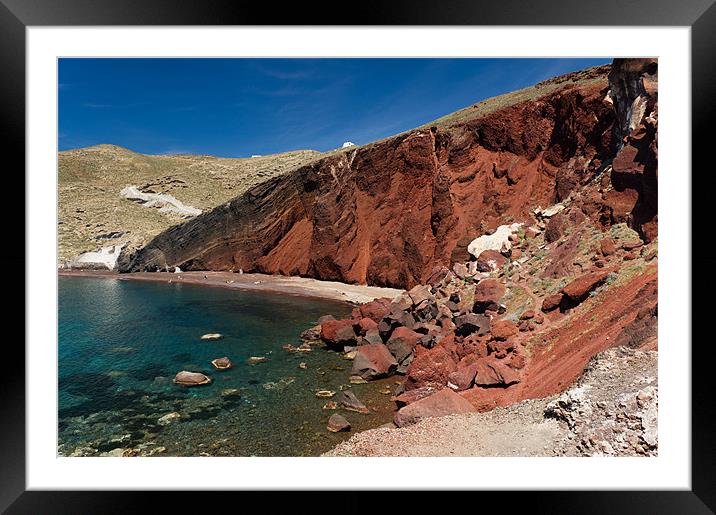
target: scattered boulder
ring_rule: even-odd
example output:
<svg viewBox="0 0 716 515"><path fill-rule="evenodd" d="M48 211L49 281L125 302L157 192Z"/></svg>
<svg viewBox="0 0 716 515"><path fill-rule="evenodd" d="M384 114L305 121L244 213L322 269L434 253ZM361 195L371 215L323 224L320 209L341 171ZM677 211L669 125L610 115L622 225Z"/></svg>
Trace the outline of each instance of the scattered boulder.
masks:
<svg viewBox="0 0 716 515"><path fill-rule="evenodd" d="M430 285L417 285L408 292L408 294L411 299L414 306L418 306L425 301L431 301L435 299L431 291Z"/></svg>
<svg viewBox="0 0 716 515"><path fill-rule="evenodd" d="M377 332L378 327L378 323L372 319L367 317L361 319L358 323L358 328L363 336L370 330L376 330Z"/></svg>
<svg viewBox="0 0 716 515"><path fill-rule="evenodd" d="M300 334L300 339L306 341L316 341L320 340L321 325L317 325L308 329L307 329Z"/></svg>
<svg viewBox="0 0 716 515"><path fill-rule="evenodd" d="M392 397L391 400L396 403L398 409L406 405L410 404L435 393L439 388L427 386L400 393Z"/></svg>
<svg viewBox="0 0 716 515"><path fill-rule="evenodd" d="M186 371L182 371L177 373L173 381L175 384L179 384L185 386L194 386L203 385L211 383L211 379L207 376L201 373L195 372Z"/></svg>
<svg viewBox="0 0 716 515"><path fill-rule="evenodd" d="M433 394L416 401L400 409L395 415L394 422L398 427L402 427L416 423L424 418L437 417L454 414L468 413L476 411L475 407L468 401L450 389L446 388Z"/></svg>
<svg viewBox="0 0 716 515"><path fill-rule="evenodd" d="M368 344L358 346L351 373L352 376L359 376L366 380L384 377L395 371L398 366L397 362L387 347L383 344Z"/></svg>
<svg viewBox="0 0 716 515"><path fill-rule="evenodd" d="M356 335L353 326L353 322L350 318L345 320L330 320L321 324L321 338L331 349L341 350L345 345L356 345Z"/></svg>
<svg viewBox="0 0 716 515"><path fill-rule="evenodd" d="M338 396L337 400L344 408L348 410L353 411L360 413L370 413L370 411L356 396L351 390L343 390Z"/></svg>
<svg viewBox="0 0 716 515"><path fill-rule="evenodd" d="M351 427L350 423L342 416L338 413L334 413L329 419L328 422L327 429L332 432L350 431Z"/></svg>
<svg viewBox="0 0 716 515"><path fill-rule="evenodd" d="M630 251L638 248L643 246L644 242L639 239L633 239L635 240L630 240L622 242L621 245L622 249L626 251Z"/></svg>
<svg viewBox="0 0 716 515"><path fill-rule="evenodd" d="M492 335L495 340L506 340L510 337L518 333L518 329L517 325L513 322L509 320L499 320L497 321L493 321L491 325L491 331Z"/></svg>
<svg viewBox="0 0 716 515"><path fill-rule="evenodd" d="M519 382L519 374L505 364L494 358L489 357L477 361L477 371L475 379L475 385L484 387L497 386L508 386Z"/></svg>
<svg viewBox="0 0 716 515"><path fill-rule="evenodd" d="M524 320L533 319L535 316L535 311L531 309L523 312L520 316L520 320Z"/></svg>
<svg viewBox="0 0 716 515"><path fill-rule="evenodd" d="M221 357L223 358L218 358L211 361L211 363L216 369L223 370L232 368L233 366L232 362L230 361L228 357Z"/></svg>
<svg viewBox="0 0 716 515"><path fill-rule="evenodd" d="M444 281L450 272L450 271L447 267L443 266L435 266L431 274L427 280L426 283L434 287L437 286Z"/></svg>
<svg viewBox="0 0 716 515"><path fill-rule="evenodd" d="M330 315L324 315L319 318L317 322L318 322L318 325L322 325L327 322L336 320L334 316Z"/></svg>
<svg viewBox="0 0 716 515"><path fill-rule="evenodd" d="M563 298L563 293L557 293L550 295L546 296L543 300L541 308L543 312L547 312L552 311L560 306Z"/></svg>
<svg viewBox="0 0 716 515"><path fill-rule="evenodd" d="M320 390L315 393L316 397L323 398L329 398L334 396L336 392L335 391L327 390Z"/></svg>
<svg viewBox="0 0 716 515"><path fill-rule="evenodd" d="M483 313L487 310L498 311L501 299L505 293L505 288L498 280L490 278L479 282L475 288L474 295L474 302L472 311L476 313Z"/></svg>
<svg viewBox="0 0 716 515"><path fill-rule="evenodd" d="M611 256L616 253L616 247L613 240L610 238L606 238L600 241L600 248L601 254L605 257Z"/></svg>
<svg viewBox="0 0 716 515"><path fill-rule="evenodd" d="M181 415L177 412L171 412L159 418L157 422L159 426L164 426L168 425L173 422L178 421L181 417Z"/></svg>
<svg viewBox="0 0 716 515"><path fill-rule="evenodd" d="M405 389L408 391L425 386L429 386L435 388L442 388L446 386L449 375L457 369L456 362L450 351L440 344L428 350L416 354L408 368L405 383Z"/></svg>
<svg viewBox="0 0 716 515"><path fill-rule="evenodd" d="M266 357L262 356L252 356L247 359L247 364L252 365L256 365L256 364L268 362L270 360Z"/></svg>
<svg viewBox="0 0 716 515"><path fill-rule="evenodd" d="M358 341L358 345L373 344L379 344L384 343L380 335L379 329L376 327L375 329L371 329L366 332L362 339Z"/></svg>
<svg viewBox="0 0 716 515"><path fill-rule="evenodd" d="M603 283L606 279L609 272L603 271L594 272L588 273L576 279L563 288L561 291L572 303L578 303L585 299L589 293L591 291Z"/></svg>
<svg viewBox="0 0 716 515"><path fill-rule="evenodd" d="M473 384L477 373L478 367L477 363L471 363L469 364L459 364L457 370L449 375L447 386L452 389L458 391L468 390Z"/></svg>
<svg viewBox="0 0 716 515"><path fill-rule="evenodd" d="M477 271L484 272L492 272L501 269L509 260L496 250L484 250L478 257L475 263Z"/></svg>
<svg viewBox="0 0 716 515"><path fill-rule="evenodd" d="M240 389L234 388L225 388L227 389L223 389L220 396L226 399L236 399L241 397L241 393Z"/></svg>
<svg viewBox="0 0 716 515"><path fill-rule="evenodd" d="M456 276L460 279L464 280L469 274L468 270L466 265L458 262L453 265L453 270Z"/></svg>
<svg viewBox="0 0 716 515"><path fill-rule="evenodd" d="M377 324L380 320L390 312L390 306L391 300L386 298L379 298L360 306L359 310L362 317L371 319Z"/></svg>
<svg viewBox="0 0 716 515"><path fill-rule="evenodd" d="M412 356L413 351L418 343L421 336L419 333L405 327L398 327L392 332L391 336L386 343L387 348L395 358L399 364L408 364L404 362Z"/></svg>
<svg viewBox="0 0 716 515"><path fill-rule="evenodd" d="M456 333L460 336L467 336L474 333L478 335L486 335L490 330L490 319L488 316L474 313L467 313L469 314L462 315L455 318L454 321L456 328Z"/></svg>

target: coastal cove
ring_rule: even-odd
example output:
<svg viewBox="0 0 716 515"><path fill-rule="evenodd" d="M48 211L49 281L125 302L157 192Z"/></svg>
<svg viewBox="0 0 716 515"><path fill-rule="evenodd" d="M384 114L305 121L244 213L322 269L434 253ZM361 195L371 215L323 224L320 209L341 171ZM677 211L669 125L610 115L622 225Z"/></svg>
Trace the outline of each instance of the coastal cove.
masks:
<svg viewBox="0 0 716 515"><path fill-rule="evenodd" d="M352 306L346 302L266 291L250 291L238 288L209 288L177 281L121 280L119 275L89 274L100 278L61 275L58 280L59 308L59 383L58 454L64 456L130 455L151 456L313 456L326 452L355 432L376 427L391 420L393 408L389 395L395 387L395 377L363 384L349 384L351 362L318 344L311 346L311 352L289 352L283 348L285 344L300 345L299 333L315 325L319 317L329 314L339 318L349 314ZM350 388L370 410L369 414L323 409L330 399L315 396L320 389L338 392ZM213 379L211 384L190 388L171 383L175 374L182 370L201 372ZM350 420L352 432L333 433L326 430L327 419L336 412ZM227 356L234 368L217 371L210 361ZM211 341L200 340L204 333L222 333L222 339ZM268 358L265 362L251 363L253 357Z"/></svg>

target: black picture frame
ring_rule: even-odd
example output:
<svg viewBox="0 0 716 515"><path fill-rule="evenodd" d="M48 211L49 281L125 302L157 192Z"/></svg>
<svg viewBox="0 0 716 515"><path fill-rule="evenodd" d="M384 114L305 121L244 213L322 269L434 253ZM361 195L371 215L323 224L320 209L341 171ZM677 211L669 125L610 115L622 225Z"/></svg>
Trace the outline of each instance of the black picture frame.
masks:
<svg viewBox="0 0 716 515"><path fill-rule="evenodd" d="M30 26L95 25L282 25L286 24L329 25L460 25L691 26L692 120L692 169L700 171L692 176L692 227L695 243L709 239L711 177L709 129L714 115L712 96L716 85L716 55L714 39L716 32L716 7L713 0L668 1L664 0L540 1L501 0L497 2L402 0L382 3L369 0L342 12L335 3L276 3L221 0L144 0L0 0L0 146L3 156L17 157L14 165L4 167L5 186L18 192L13 219L3 225L5 250L0 255L0 265L6 273L5 323L18 330L24 342L24 329L18 322L25 319L25 277L17 271L32 273L25 265L25 225L19 223L17 213L25 213L25 175L19 171L25 169L25 29ZM711 379L710 338L698 339L691 320L683 320L683 341L662 343L681 345L697 359L692 359L692 491L596 492L471 492L470 504L479 498L479 507L496 502L539 513L713 513L716 507L716 444ZM5 340L5 363L0 390L0 509L8 513L126 513L158 501L162 512L189 509L190 499L180 492L112 492L26 491L25 436L25 354L15 338ZM684 249L684 260L691 260L693 273L698 273L699 292L715 292L712 269L716 263L716 256L705 248ZM324 500L326 506L339 502L342 512L364 511L365 494L352 492ZM227 494L201 493L199 502L209 510L226 501L224 497L240 495L243 507L252 505L246 493ZM706 295L701 303L692 288L692 321L708 322L711 303ZM424 503L425 494L416 493L389 502L407 510L412 503ZM264 508L284 500L284 494L263 495ZM315 506L291 498L292 510ZM689 170L662 170L662 173L679 173L689 180Z"/></svg>

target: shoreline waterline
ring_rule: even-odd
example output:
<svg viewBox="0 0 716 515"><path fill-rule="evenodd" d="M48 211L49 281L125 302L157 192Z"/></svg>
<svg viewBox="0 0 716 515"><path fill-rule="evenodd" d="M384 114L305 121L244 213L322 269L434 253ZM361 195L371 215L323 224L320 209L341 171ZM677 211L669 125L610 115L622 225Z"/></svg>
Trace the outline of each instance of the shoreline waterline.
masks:
<svg viewBox="0 0 716 515"><path fill-rule="evenodd" d="M119 273L110 271L58 270L58 277L87 277L108 279L158 282L174 284L188 284L280 294L303 297L325 299L346 302L350 304L362 304L381 297L394 298L405 291L400 289L351 284L334 281L326 281L295 276L286 276L252 273L244 273L204 271L195 271L175 273L169 272L147 272Z"/></svg>

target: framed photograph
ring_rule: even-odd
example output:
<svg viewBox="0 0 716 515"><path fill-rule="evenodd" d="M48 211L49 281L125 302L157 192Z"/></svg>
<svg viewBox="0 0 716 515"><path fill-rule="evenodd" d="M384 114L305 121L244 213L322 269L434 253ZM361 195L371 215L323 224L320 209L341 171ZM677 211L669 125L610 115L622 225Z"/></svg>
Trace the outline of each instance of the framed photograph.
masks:
<svg viewBox="0 0 716 515"><path fill-rule="evenodd" d="M354 490L341 499L360 504L360 490L466 490L504 500L504 490L522 491L512 499L542 513L711 513L716 505L711 388L706 384L708 359L692 342L692 320L706 319L708 302L692 298L691 273L709 283L711 259L703 247L691 257L692 241L704 241L709 229L692 232L692 224L711 219L700 173L692 201L692 169L705 161L715 68L711 56L716 10L709 0L682 5L648 2L555 3L443 4L393 2L314 24L319 5L281 8L218 3L36 2L1 0L3 147L18 164L6 168L7 215L26 220L8 222L4 261L26 302L11 302L26 347L6 345L0 504L8 513L124 513L163 491ZM167 509L187 508L187 499L163 497Z"/></svg>

